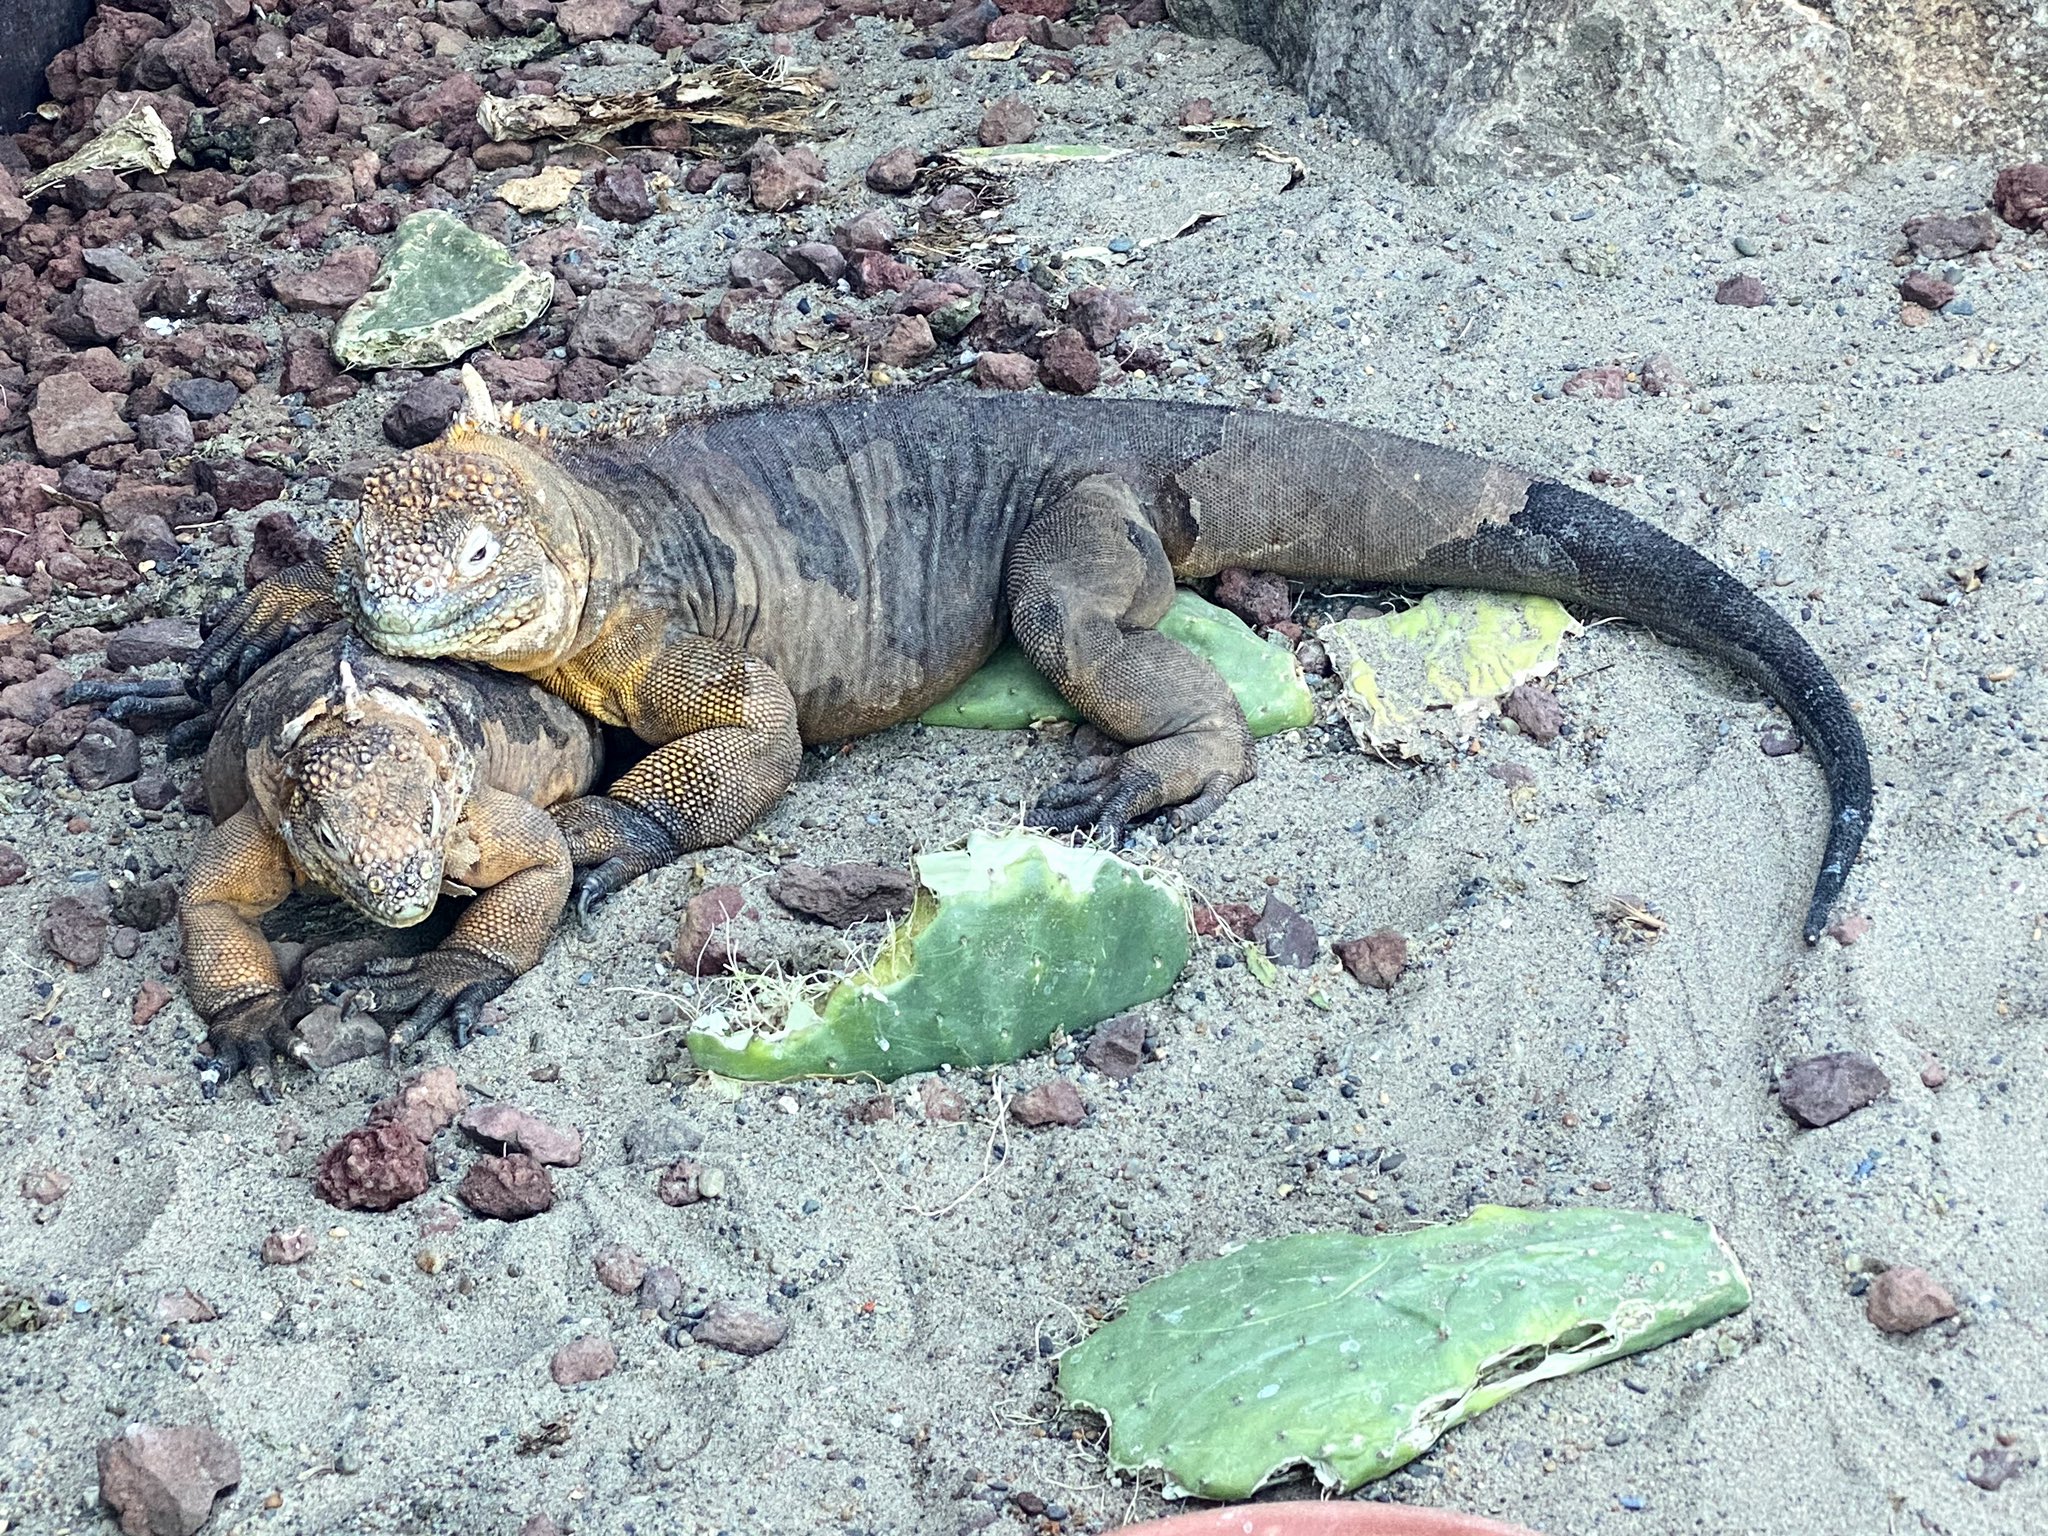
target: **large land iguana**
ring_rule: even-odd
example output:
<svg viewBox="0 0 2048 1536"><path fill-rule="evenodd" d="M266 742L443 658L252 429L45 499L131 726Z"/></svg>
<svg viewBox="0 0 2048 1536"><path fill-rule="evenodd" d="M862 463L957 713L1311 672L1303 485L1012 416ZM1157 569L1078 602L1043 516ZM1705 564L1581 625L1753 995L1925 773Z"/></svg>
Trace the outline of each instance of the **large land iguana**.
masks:
<svg viewBox="0 0 2048 1536"><path fill-rule="evenodd" d="M299 567L248 593L197 658L195 687L232 675L336 595L366 640L396 655L461 657L528 675L600 720L629 727L657 748L601 796L560 807L587 905L682 852L735 839L791 784L803 742L853 737L913 718L976 671L1007 630L1078 712L1124 747L1121 756L1041 797L1036 825L1109 833L1155 811L1193 822L1256 772L1240 707L1216 671L1154 629L1180 582L1247 565L1301 580L1456 585L1539 594L1638 620L1757 679L1788 712L1824 766L1833 815L1804 930L1816 939L1864 838L1873 795L1866 749L1852 706L1826 667L1788 622L1724 569L1630 514L1560 483L1375 430L1276 412L1167 402L987 396L942 390L710 413L649 434L553 441L498 417L472 374L470 414L440 441L382 464L366 481L359 515L322 564Z"/></svg>
<svg viewBox="0 0 2048 1536"><path fill-rule="evenodd" d="M199 841L180 898L184 973L192 1007L206 1020L220 1079L247 1065L266 1100L274 1081L274 1053L297 1056L293 1008L259 920L303 884L325 889L378 925L400 929L424 920L444 890L478 893L438 947L419 957L395 957L329 989L390 1022L392 1048L411 1043L447 1017L462 1044L484 1004L538 962L566 903L573 875L568 847L544 807L589 793L601 768L599 728L534 683L483 668L394 658L371 649L338 623L297 644L255 673L231 698L213 730L201 773L215 824ZM176 712L152 682L81 683L72 692L122 719L160 719Z"/></svg>

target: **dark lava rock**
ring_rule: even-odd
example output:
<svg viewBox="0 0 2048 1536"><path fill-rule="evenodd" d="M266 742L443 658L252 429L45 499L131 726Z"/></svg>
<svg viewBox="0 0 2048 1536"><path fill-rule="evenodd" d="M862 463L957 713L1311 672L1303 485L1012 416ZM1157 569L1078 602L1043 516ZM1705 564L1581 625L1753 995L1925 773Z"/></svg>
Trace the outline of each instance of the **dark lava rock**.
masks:
<svg viewBox="0 0 2048 1536"><path fill-rule="evenodd" d="M176 914L179 895L179 883L174 877L165 876L154 880L123 886L113 893L110 912L114 919L141 932L155 931L171 921ZM138 780L137 791L142 787Z"/></svg>
<svg viewBox="0 0 2048 1536"><path fill-rule="evenodd" d="M1047 388L1059 392L1078 395L1090 394L1101 383L1101 362L1080 332L1068 325L1060 328L1044 341L1040 355L1040 378Z"/></svg>
<svg viewBox="0 0 2048 1536"><path fill-rule="evenodd" d="M236 1449L206 1425L166 1426L131 1424L117 1436L100 1441L96 1451L99 1497L115 1511L123 1536L193 1536L211 1519L216 1496L240 1483L243 1465Z"/></svg>
<svg viewBox="0 0 2048 1536"><path fill-rule="evenodd" d="M974 382L980 387L1012 391L1029 390L1037 381L1037 365L1029 355L1021 352L985 351L976 356L973 373Z"/></svg>
<svg viewBox="0 0 2048 1536"><path fill-rule="evenodd" d="M52 899L38 931L41 940L50 953L81 970L97 964L103 954L108 926L108 915L88 902L70 895L58 895Z"/></svg>
<svg viewBox="0 0 2048 1536"><path fill-rule="evenodd" d="M1383 929L1364 937L1341 942L1332 947L1347 971L1362 984L1381 990L1391 990L1405 972L1407 961L1407 940L1394 929Z"/></svg>
<svg viewBox="0 0 2048 1536"><path fill-rule="evenodd" d="M748 185L750 198L758 209L773 212L816 201L826 192L825 166L815 152L804 146L793 146L785 151L764 138L748 152Z"/></svg>
<svg viewBox="0 0 2048 1536"><path fill-rule="evenodd" d="M352 1130L323 1153L314 1168L315 1192L324 1201L339 1208L379 1211L392 1209L424 1193L429 1184L429 1161L425 1144L400 1122L389 1121Z"/></svg>
<svg viewBox="0 0 2048 1536"><path fill-rule="evenodd" d="M377 273L381 259L374 247L359 244L345 247L308 272L274 272L269 279L272 292L287 309L337 316L367 293Z"/></svg>
<svg viewBox="0 0 2048 1536"><path fill-rule="evenodd" d="M1218 573L1211 594L1211 600L1254 626L1264 628L1283 622L1290 617L1293 605L1286 580L1272 573L1237 567L1227 567Z"/></svg>
<svg viewBox="0 0 2048 1536"><path fill-rule="evenodd" d="M96 790L133 780L140 773L141 759L139 741L133 731L106 719L94 719L67 756L67 768L75 784L81 789Z"/></svg>
<svg viewBox="0 0 2048 1536"><path fill-rule="evenodd" d="M840 928L908 914L915 896L918 883L908 871L882 866L857 863L842 863L823 867L795 864L784 866L770 890L771 897L791 912Z"/></svg>
<svg viewBox="0 0 2048 1536"><path fill-rule="evenodd" d="M745 913L745 897L739 886L727 884L706 889L690 899L679 927L674 950L674 962L678 970L697 976L719 974L734 968L739 958L724 936L725 926Z"/></svg>
<svg viewBox="0 0 2048 1536"><path fill-rule="evenodd" d="M930 357L936 350L936 341L929 322L923 315L900 314L874 317L856 324L853 334L861 346L864 360L871 365L904 367Z"/></svg>
<svg viewBox="0 0 2048 1536"><path fill-rule="evenodd" d="M1564 720L1564 713L1554 693L1534 684L1519 684L1503 697L1501 704L1502 713L1516 724L1524 734L1541 745L1558 739Z"/></svg>
<svg viewBox="0 0 2048 1536"><path fill-rule="evenodd" d="M174 403L191 419L209 419L227 414L240 399L240 391L228 381L201 377L194 377L174 381L165 390Z"/></svg>
<svg viewBox="0 0 2048 1536"><path fill-rule="evenodd" d="M1866 1317L1879 1330L1894 1334L1912 1333L1957 1314L1953 1297L1923 1269L1907 1266L1893 1266L1877 1276L1871 1283L1866 1298Z"/></svg>
<svg viewBox="0 0 2048 1536"><path fill-rule="evenodd" d="M1744 273L1725 279L1718 284L1713 297L1717 304L1745 307L1759 307L1770 303L1770 295L1761 280L1750 274Z"/></svg>
<svg viewBox="0 0 2048 1536"><path fill-rule="evenodd" d="M782 260L769 251L761 249L743 249L734 253L728 262L728 275L733 284L758 290L772 297L778 297L798 286L803 279Z"/></svg>
<svg viewBox="0 0 2048 1536"><path fill-rule="evenodd" d="M680 1273L673 1266L659 1265L647 1268L636 1293L635 1304L640 1310L655 1313L665 1318L672 1317L680 1305L685 1287Z"/></svg>
<svg viewBox="0 0 2048 1536"><path fill-rule="evenodd" d="M887 252L894 248L899 232L895 223L887 214L878 209L868 209L842 222L834 231L834 242L841 250L850 254L857 251L870 250Z"/></svg>
<svg viewBox="0 0 2048 1536"><path fill-rule="evenodd" d="M2000 240L2000 232L1991 213L1981 210L1964 216L1930 215L1909 219L1901 228L1915 256L1925 259L1950 259L1994 248Z"/></svg>
<svg viewBox="0 0 2048 1536"><path fill-rule="evenodd" d="M1654 396L1668 396L1685 394L1689 387L1688 381L1669 354L1658 352L1645 359L1640 366L1638 376L1643 393Z"/></svg>
<svg viewBox="0 0 2048 1536"><path fill-rule="evenodd" d="M523 1109L500 1101L475 1105L460 1118L460 1129L481 1143L508 1152L525 1152L546 1166L573 1167L581 1162L584 1138L581 1130L560 1128Z"/></svg>
<svg viewBox="0 0 2048 1536"><path fill-rule="evenodd" d="M1867 1054L1842 1052L1818 1056L1789 1065L1779 1077L1779 1095L1782 1106L1801 1125L1812 1128L1825 1127L1889 1094L1890 1084L1882 1070Z"/></svg>
<svg viewBox="0 0 2048 1536"><path fill-rule="evenodd" d="M1134 297L1128 290L1092 285L1075 290L1068 298L1066 318L1079 331L1090 346L1098 350L1108 347L1138 317L1139 311Z"/></svg>
<svg viewBox="0 0 2048 1536"><path fill-rule="evenodd" d="M1126 1014L1109 1020L1097 1027L1079 1054L1084 1065L1110 1079L1121 1081L1133 1076L1144 1063L1145 1026L1136 1015Z"/></svg>
<svg viewBox="0 0 2048 1536"><path fill-rule="evenodd" d="M613 1242L599 1248L593 1258L595 1272L601 1284L618 1296L632 1295L640 1286L648 1270L647 1261L636 1251L626 1244Z"/></svg>
<svg viewBox="0 0 2048 1536"><path fill-rule="evenodd" d="M1009 1106L1010 1117L1018 1123L1031 1128L1054 1126L1073 1127L1084 1123L1088 1109L1073 1084L1063 1079L1056 1080L1012 1097Z"/></svg>
<svg viewBox="0 0 2048 1536"><path fill-rule="evenodd" d="M294 1265L309 1257L316 1249L315 1239L307 1227L300 1226L287 1229L273 1229L264 1236L260 1248L260 1261L263 1265L277 1267Z"/></svg>
<svg viewBox="0 0 2048 1536"><path fill-rule="evenodd" d="M721 1300L711 1306L705 1318L691 1330L691 1338L696 1342L745 1356L758 1356L776 1347L787 1336L788 1324L785 1320Z"/></svg>
<svg viewBox="0 0 2048 1536"><path fill-rule="evenodd" d="M662 1171L657 1180L656 1193L661 1202L674 1208L700 1203L704 1198L699 1182L705 1169L695 1161L686 1157L678 1159Z"/></svg>
<svg viewBox="0 0 2048 1536"><path fill-rule="evenodd" d="M1773 729L1764 731L1759 738L1759 748L1766 757L1777 757L1795 755L1801 751L1803 743L1800 737L1792 732Z"/></svg>
<svg viewBox="0 0 2048 1536"><path fill-rule="evenodd" d="M317 1070L324 1070L353 1061L384 1053L388 1046L388 1034L373 1016L331 1004L321 1004L311 1009L296 1022L294 1030L303 1062Z"/></svg>
<svg viewBox="0 0 2048 1536"><path fill-rule="evenodd" d="M596 174L590 196L590 208L601 217L620 222L640 222L652 217L656 209L646 176L637 166L620 164L601 167Z"/></svg>
<svg viewBox="0 0 2048 1536"><path fill-rule="evenodd" d="M372 1107L370 1118L373 1125L397 1125L423 1146L454 1120L468 1104L468 1096L462 1089L452 1066L440 1065L421 1072L406 1081L391 1095Z"/></svg>
<svg viewBox="0 0 2048 1536"><path fill-rule="evenodd" d="M870 163L864 175L865 184L873 191L888 194L900 194L910 191L915 183L918 167L917 156L910 147L900 145L879 156Z"/></svg>
<svg viewBox="0 0 2048 1536"><path fill-rule="evenodd" d="M513 1153L502 1156L480 1158L464 1177L455 1193L468 1208L482 1215L508 1221L520 1220L549 1210L555 1202L556 1194L551 1176L540 1162L527 1153Z"/></svg>
<svg viewBox="0 0 2048 1536"><path fill-rule="evenodd" d="M1012 93L990 103L985 111L977 130L977 141L985 147L995 147L1026 142L1034 137L1039 128L1039 114L1020 94Z"/></svg>
<svg viewBox="0 0 2048 1536"><path fill-rule="evenodd" d="M1908 272L1899 282L1898 291L1902 300L1932 310L1938 310L1957 295L1955 286L1925 271L1914 270Z"/></svg>
<svg viewBox="0 0 2048 1536"><path fill-rule="evenodd" d="M1999 216L2009 225L2023 230L2048 228L2048 162L2012 165L1999 171L1995 181L1992 202Z"/></svg>
<svg viewBox="0 0 2048 1536"><path fill-rule="evenodd" d="M810 241L794 246L779 259L800 280L831 284L836 282L846 271L846 258L836 245L821 241Z"/></svg>
<svg viewBox="0 0 2048 1536"><path fill-rule="evenodd" d="M465 406L465 396L459 378L449 374L438 374L423 378L408 387L385 415L382 425L385 437L397 447L409 449L433 442L445 432Z"/></svg>
<svg viewBox="0 0 2048 1536"><path fill-rule="evenodd" d="M568 1386L596 1381L608 1376L616 1369L619 1358L617 1348L611 1340L596 1336L587 1336L566 1344L556 1351L550 1362L550 1377L557 1385Z"/></svg>
<svg viewBox="0 0 2048 1536"><path fill-rule="evenodd" d="M197 623L187 619L160 618L145 620L130 625L112 635L107 642L106 657L108 666L121 669L144 667L167 661L184 661L195 655L201 642Z"/></svg>
<svg viewBox="0 0 2048 1536"><path fill-rule="evenodd" d="M1234 902L1197 904L1193 914L1193 925L1198 936L1214 937L1219 934L1240 940L1250 937L1260 915L1247 904Z"/></svg>
<svg viewBox="0 0 2048 1536"><path fill-rule="evenodd" d="M288 512L276 510L259 517L252 530L251 550L244 568L244 584L253 587L275 575L312 557L318 547L318 541L299 526Z"/></svg>
<svg viewBox="0 0 2048 1536"><path fill-rule="evenodd" d="M220 507L236 511L247 511L282 495L287 485L283 471L272 465L254 463L242 458L201 458L195 463L196 480L200 490L214 497Z"/></svg>
<svg viewBox="0 0 2048 1536"><path fill-rule="evenodd" d="M0 888L20 883L26 877L28 870L26 861L18 850L8 845L0 845Z"/></svg>
<svg viewBox="0 0 2048 1536"><path fill-rule="evenodd" d="M609 289L593 292L582 301L567 338L572 355L594 358L607 363L621 366L642 360L652 350L658 329L658 317L652 305Z"/></svg>
<svg viewBox="0 0 2048 1536"><path fill-rule="evenodd" d="M1313 966L1319 954L1319 938L1313 925L1301 914L1274 894L1269 893L1262 913L1253 927L1251 936L1276 964L1298 969Z"/></svg>
<svg viewBox="0 0 2048 1536"><path fill-rule="evenodd" d="M1567 396L1619 400L1626 396L1627 371L1617 366L1604 365L1578 370L1562 387L1562 393Z"/></svg>

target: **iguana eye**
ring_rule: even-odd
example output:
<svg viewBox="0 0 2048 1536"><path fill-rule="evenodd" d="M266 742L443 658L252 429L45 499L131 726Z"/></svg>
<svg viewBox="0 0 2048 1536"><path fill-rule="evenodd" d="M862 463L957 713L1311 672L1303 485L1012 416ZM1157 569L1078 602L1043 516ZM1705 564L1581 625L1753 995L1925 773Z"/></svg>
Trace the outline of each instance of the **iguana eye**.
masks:
<svg viewBox="0 0 2048 1536"><path fill-rule="evenodd" d="M499 551L498 543L488 530L480 526L472 529L466 539L458 560L458 571L465 576L473 576L486 570L495 559Z"/></svg>

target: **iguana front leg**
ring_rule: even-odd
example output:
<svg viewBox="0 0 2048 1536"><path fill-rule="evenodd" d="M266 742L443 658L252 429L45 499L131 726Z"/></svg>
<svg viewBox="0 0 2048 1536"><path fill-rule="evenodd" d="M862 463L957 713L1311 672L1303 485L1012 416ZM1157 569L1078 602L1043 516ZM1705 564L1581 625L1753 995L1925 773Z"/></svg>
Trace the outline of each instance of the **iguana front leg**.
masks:
<svg viewBox="0 0 2048 1536"><path fill-rule="evenodd" d="M582 915L635 878L690 851L732 841L746 831L794 782L802 751L794 701L786 684L767 663L724 643L694 636L666 639L656 619L622 622L566 665L538 679L582 710L661 744L601 796L581 797L553 809L580 874L576 895Z"/></svg>
<svg viewBox="0 0 2048 1536"><path fill-rule="evenodd" d="M328 993L389 1020L392 1051L420 1040L444 1018L450 1021L458 1049L466 1044L484 1005L539 962L567 901L573 873L568 846L549 814L522 798L485 787L473 795L456 831L477 846L473 863L450 858L448 877L479 892L440 947L424 955L375 960L355 975L329 985Z"/></svg>
<svg viewBox="0 0 2048 1536"><path fill-rule="evenodd" d="M281 572L238 596L211 630L191 664L188 685L194 698L207 699L217 685L227 680L237 687L291 642L343 617L337 593L342 563L342 541L336 540L319 548L308 560Z"/></svg>
<svg viewBox="0 0 2048 1536"><path fill-rule="evenodd" d="M296 879L284 845L250 804L202 836L180 897L183 963L190 1002L207 1024L219 1076L202 1080L202 1090L209 1099L239 1068L248 1067L260 1098L271 1103L275 1093L274 1054L291 1052L293 1044L282 980L259 919L289 896Z"/></svg>
<svg viewBox="0 0 2048 1536"><path fill-rule="evenodd" d="M1120 756L1047 792L1026 820L1037 826L1064 831L1092 824L1114 844L1130 821L1170 806L1179 826L1199 821L1256 772L1248 728L1234 695L1215 668L1154 628L1174 599L1174 575L1156 530L1129 486L1112 475L1084 478L1026 527L1011 552L1006 586L1011 626L1021 647L1067 700L1100 730L1126 746Z"/></svg>

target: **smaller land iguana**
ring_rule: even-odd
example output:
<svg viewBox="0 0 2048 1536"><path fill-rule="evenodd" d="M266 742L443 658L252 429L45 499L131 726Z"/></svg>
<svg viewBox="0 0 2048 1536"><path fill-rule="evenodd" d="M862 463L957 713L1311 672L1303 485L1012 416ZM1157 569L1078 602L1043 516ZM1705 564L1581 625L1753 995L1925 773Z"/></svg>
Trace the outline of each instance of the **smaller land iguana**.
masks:
<svg viewBox="0 0 2048 1536"><path fill-rule="evenodd" d="M253 675L227 703L207 749L202 776L215 824L199 841L180 898L184 973L192 1006L205 1019L221 1077L247 1065L266 1100L272 1093L275 1053L297 1056L293 1014L260 919L302 884L325 889L380 926L403 928L425 919L443 892L478 893L439 947L419 957L386 959L331 989L390 1022L393 1049L420 1038L445 1016L463 1044L483 1005L538 961L568 899L572 877L569 850L545 807L589 792L602 766L600 731L562 700L523 679L455 663L395 660L360 643L345 625L335 624L295 645ZM126 719L166 718L177 710L164 693L180 682L80 683L72 693Z"/></svg>
<svg viewBox="0 0 2048 1536"><path fill-rule="evenodd" d="M856 737L914 717L974 673L1008 630L1071 705L1125 750L1039 799L1037 825L1117 835L1130 821L1163 810L1185 825L1256 773L1246 721L1219 673L1155 629L1180 582L1247 565L1303 581L1469 586L1548 596L1635 619L1746 672L1785 707L1825 769L1833 815L1804 930L1816 939L1862 843L1873 799L1866 748L1852 705L1800 633L1733 575L1641 520L1568 485L1376 430L1275 412L1162 401L992 397L945 389L715 412L655 433L552 441L499 418L472 373L470 414L440 441L381 466L366 479L360 514L325 564L300 566L245 594L194 663L200 690L274 649L306 612L340 602L367 641L395 655L460 657L528 675L592 715L656 745L608 791L557 811L578 865L582 906L684 852L737 838L793 781L803 742Z"/></svg>

